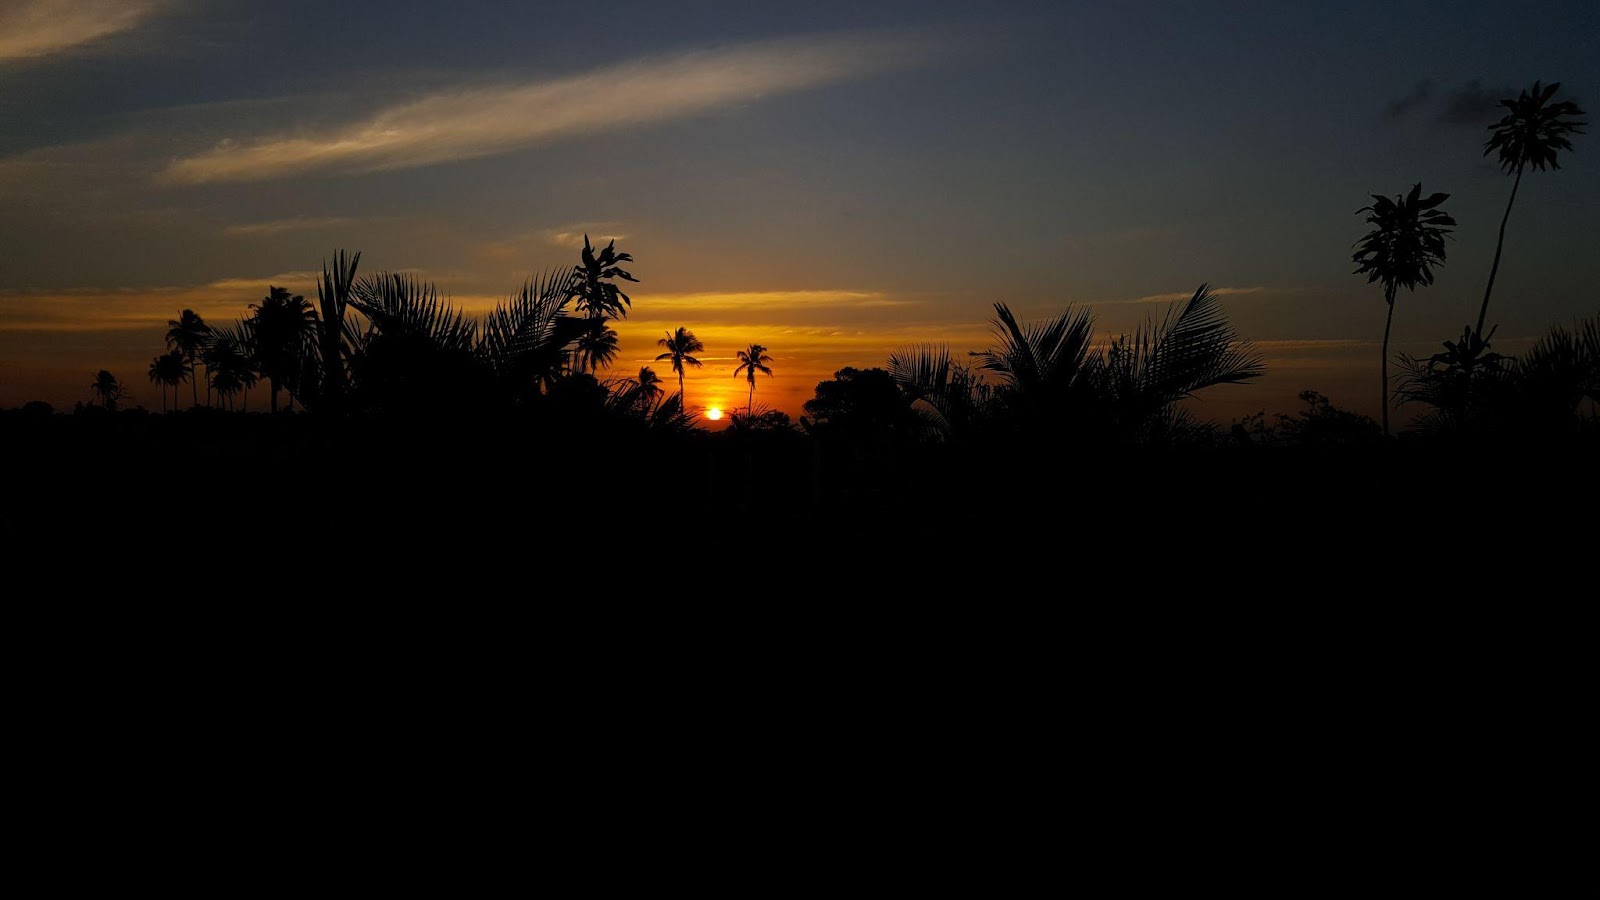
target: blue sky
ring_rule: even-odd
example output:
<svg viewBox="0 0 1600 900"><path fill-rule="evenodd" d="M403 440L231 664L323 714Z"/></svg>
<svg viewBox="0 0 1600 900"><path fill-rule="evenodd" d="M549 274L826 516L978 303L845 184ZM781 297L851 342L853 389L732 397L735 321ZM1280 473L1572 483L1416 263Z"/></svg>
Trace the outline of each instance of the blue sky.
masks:
<svg viewBox="0 0 1600 900"><path fill-rule="evenodd" d="M63 407L83 397L92 371L108 366L139 388L164 328L184 305L226 321L278 284L311 294L310 274L336 247L363 251L363 270L415 270L469 309L487 308L532 272L572 263L582 234L613 236L638 258L634 314L622 329L621 371L651 362L660 332L684 324L707 340L707 366L690 386L691 404L738 402L732 351L758 341L778 360L756 397L795 414L816 383L841 365L882 365L892 347L923 340L979 349L996 300L1030 317L1090 303L1106 332L1122 331L1205 281L1224 290L1233 323L1269 356L1269 376L1256 386L1218 389L1197 410L1222 420L1257 409L1288 411L1305 387L1375 415L1383 303L1348 262L1369 192L1446 191L1460 227L1436 286L1399 300L1395 349L1426 354L1475 316L1510 182L1480 151L1498 97L1543 78L1592 111L1600 72L1600 8L1593 3L902 3L448 3L10 2L0 17L0 407L40 397ZM1552 324L1600 309L1600 151L1585 134L1559 170L1524 179L1489 319L1500 324L1496 345L1514 351Z"/></svg>

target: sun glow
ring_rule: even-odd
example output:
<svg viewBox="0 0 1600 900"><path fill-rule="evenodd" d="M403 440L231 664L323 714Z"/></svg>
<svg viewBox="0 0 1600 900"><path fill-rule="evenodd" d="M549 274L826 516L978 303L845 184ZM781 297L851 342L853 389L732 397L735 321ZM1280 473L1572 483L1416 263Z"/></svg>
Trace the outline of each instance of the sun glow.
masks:
<svg viewBox="0 0 1600 900"><path fill-rule="evenodd" d="M722 409L716 407L712 407L707 410L707 418L712 421L716 421L721 419L723 415Z"/></svg>

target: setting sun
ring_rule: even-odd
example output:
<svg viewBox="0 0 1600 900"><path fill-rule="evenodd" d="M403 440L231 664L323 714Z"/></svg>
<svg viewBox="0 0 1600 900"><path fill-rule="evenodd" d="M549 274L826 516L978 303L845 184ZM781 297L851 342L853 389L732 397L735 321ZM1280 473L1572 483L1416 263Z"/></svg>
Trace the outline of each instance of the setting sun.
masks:
<svg viewBox="0 0 1600 900"><path fill-rule="evenodd" d="M721 419L723 414L721 408L713 407L707 410L707 417L709 420L716 421Z"/></svg>

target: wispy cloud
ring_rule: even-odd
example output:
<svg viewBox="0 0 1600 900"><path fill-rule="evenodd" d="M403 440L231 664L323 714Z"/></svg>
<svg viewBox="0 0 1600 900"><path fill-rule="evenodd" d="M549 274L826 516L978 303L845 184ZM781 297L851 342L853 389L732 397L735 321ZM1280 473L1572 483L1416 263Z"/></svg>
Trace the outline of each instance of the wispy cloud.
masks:
<svg viewBox="0 0 1600 900"><path fill-rule="evenodd" d="M886 35L877 32L755 43L618 65L564 78L439 92L382 111L368 119L334 131L311 135L277 135L244 141L226 141L211 150L174 161L164 173L167 180L180 183L263 180L316 171L365 172L409 168L494 155L575 136L704 113L774 95L849 80L924 63L936 53L939 44L927 37Z"/></svg>
<svg viewBox="0 0 1600 900"><path fill-rule="evenodd" d="M6 9L0 10L0 61L47 56L114 34L136 28L166 4L160 0L7 0Z"/></svg>
<svg viewBox="0 0 1600 900"><path fill-rule="evenodd" d="M1102 301L1098 303L1113 304L1142 304L1165 303L1189 300L1193 295L1194 291L1183 291L1179 292L1163 293L1128 299ZM1224 296L1247 295L1260 293L1270 290L1262 285L1251 287L1225 287L1211 288L1209 292L1216 296ZM1282 289L1270 289L1275 291Z"/></svg>
<svg viewBox="0 0 1600 900"><path fill-rule="evenodd" d="M915 304L915 300L874 292L835 290L805 290L799 291L702 292L671 294L651 294L646 298L649 309L666 311L685 310L712 312L742 311L769 314L775 311L904 307Z"/></svg>
<svg viewBox="0 0 1600 900"><path fill-rule="evenodd" d="M1432 95L1433 84L1431 80L1425 79L1418 82L1409 94L1387 101L1384 108L1384 113L1387 118L1396 118L1405 114L1414 108L1427 102Z"/></svg>
<svg viewBox="0 0 1600 900"><path fill-rule="evenodd" d="M1479 80L1474 79L1454 89L1439 112L1438 120L1445 124L1486 127L1497 120L1504 111L1500 106L1501 99L1516 97L1517 91L1509 88L1492 89L1484 87Z"/></svg>
<svg viewBox="0 0 1600 900"><path fill-rule="evenodd" d="M359 225L365 226L396 221L393 217L297 217L286 219L231 225L223 229L223 235L238 237L253 237L278 235L284 233L349 227Z"/></svg>

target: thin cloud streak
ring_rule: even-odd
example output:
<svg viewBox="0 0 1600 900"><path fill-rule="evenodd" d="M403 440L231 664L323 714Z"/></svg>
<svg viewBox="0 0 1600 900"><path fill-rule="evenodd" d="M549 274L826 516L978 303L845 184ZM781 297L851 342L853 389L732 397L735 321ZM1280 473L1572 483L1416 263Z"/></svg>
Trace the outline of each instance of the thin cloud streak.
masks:
<svg viewBox="0 0 1600 900"><path fill-rule="evenodd" d="M297 217L287 219L231 225L224 228L222 233L226 236L237 237L249 237L272 236L284 233L389 223L396 220L391 217Z"/></svg>
<svg viewBox="0 0 1600 900"><path fill-rule="evenodd" d="M527 83L438 92L381 112L368 120L334 132L311 136L277 135L246 143L226 142L209 151L174 161L162 175L169 182L195 184L211 182L264 180L317 171L366 172L410 168L501 154L566 138L698 114L785 93L913 66L931 59L938 48L932 39L872 33L763 42L619 65L574 76Z"/></svg>
<svg viewBox="0 0 1600 900"><path fill-rule="evenodd" d="M1194 294L1193 290L1144 296L1137 298L1102 301L1086 304L1090 306L1099 305L1142 304L1165 303L1189 300ZM1277 291L1287 290L1258 286L1240 288L1228 287L1211 288L1209 292L1216 296L1231 296L1257 294L1270 290Z"/></svg>
<svg viewBox="0 0 1600 900"><path fill-rule="evenodd" d="M0 62L47 56L114 34L136 28L166 4L157 0L10 0L8 10L0 11Z"/></svg>

